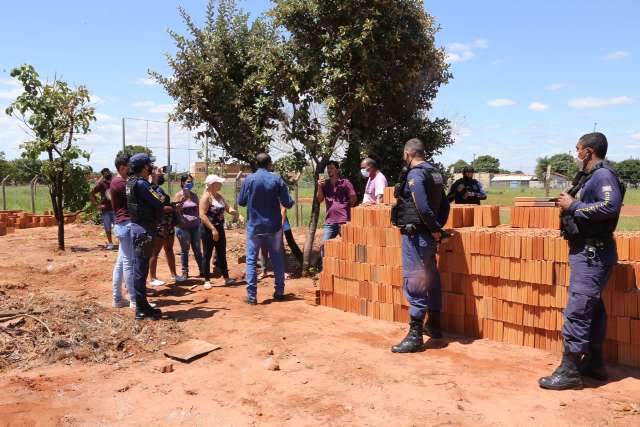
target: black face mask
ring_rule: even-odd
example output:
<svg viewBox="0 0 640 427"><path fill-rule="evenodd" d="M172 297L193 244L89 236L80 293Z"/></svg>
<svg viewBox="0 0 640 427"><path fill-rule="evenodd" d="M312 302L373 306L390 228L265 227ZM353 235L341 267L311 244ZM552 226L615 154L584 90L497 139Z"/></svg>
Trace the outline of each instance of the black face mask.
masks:
<svg viewBox="0 0 640 427"><path fill-rule="evenodd" d="M106 174L105 176L104 174L104 179L108 181L111 181L112 177L112 174Z"/></svg>
<svg viewBox="0 0 640 427"><path fill-rule="evenodd" d="M157 184L158 186L162 186L165 182L165 180L164 176L159 176L157 180Z"/></svg>

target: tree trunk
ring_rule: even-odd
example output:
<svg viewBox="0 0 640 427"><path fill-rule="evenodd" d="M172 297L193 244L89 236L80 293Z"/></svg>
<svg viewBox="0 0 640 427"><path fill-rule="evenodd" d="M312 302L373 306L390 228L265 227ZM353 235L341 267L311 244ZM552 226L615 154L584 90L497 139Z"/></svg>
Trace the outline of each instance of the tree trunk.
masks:
<svg viewBox="0 0 640 427"><path fill-rule="evenodd" d="M314 173L314 189L312 207L310 220L307 237L305 241L303 257L303 271L309 273L312 253L320 214L320 203L316 197L319 177L325 168L327 160L323 158L316 166Z"/></svg>
<svg viewBox="0 0 640 427"><path fill-rule="evenodd" d="M56 214L58 225L58 249L63 251L65 250L64 231L64 214L63 205L64 207L63 198L63 177L61 174L55 177L55 185L54 183L55 192L52 196L54 208Z"/></svg>

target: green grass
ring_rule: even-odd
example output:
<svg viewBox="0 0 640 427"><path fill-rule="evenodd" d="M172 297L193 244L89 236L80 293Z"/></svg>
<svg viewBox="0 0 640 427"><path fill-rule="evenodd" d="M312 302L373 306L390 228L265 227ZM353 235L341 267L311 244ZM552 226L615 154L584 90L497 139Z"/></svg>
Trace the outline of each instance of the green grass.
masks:
<svg viewBox="0 0 640 427"><path fill-rule="evenodd" d="M616 229L618 231L640 231L640 217L622 216L619 219L618 225ZM501 224L509 224L510 218L510 211L500 211Z"/></svg>

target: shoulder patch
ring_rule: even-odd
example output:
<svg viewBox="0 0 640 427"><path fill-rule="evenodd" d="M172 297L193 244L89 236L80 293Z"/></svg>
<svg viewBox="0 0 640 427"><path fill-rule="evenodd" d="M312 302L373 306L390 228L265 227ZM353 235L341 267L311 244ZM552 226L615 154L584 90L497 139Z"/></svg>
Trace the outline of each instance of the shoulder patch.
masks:
<svg viewBox="0 0 640 427"><path fill-rule="evenodd" d="M437 172L432 172L431 175L435 184L442 184L443 182L443 178L441 174Z"/></svg>
<svg viewBox="0 0 640 427"><path fill-rule="evenodd" d="M605 186L603 186L602 189L603 192L610 192L612 191L612 187L609 185Z"/></svg>
<svg viewBox="0 0 640 427"><path fill-rule="evenodd" d="M409 187L413 187L415 184L415 179L410 179L408 182Z"/></svg>

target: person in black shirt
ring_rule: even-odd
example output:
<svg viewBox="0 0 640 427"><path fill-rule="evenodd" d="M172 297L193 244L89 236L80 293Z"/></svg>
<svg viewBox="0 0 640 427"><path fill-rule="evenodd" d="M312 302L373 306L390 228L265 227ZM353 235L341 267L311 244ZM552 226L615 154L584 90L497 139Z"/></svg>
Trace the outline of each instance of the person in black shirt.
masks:
<svg viewBox="0 0 640 427"><path fill-rule="evenodd" d="M447 196L448 200L457 204L475 204L479 205L481 200L486 200L487 197L480 182L473 178L475 172L472 166L468 166L463 168L463 176L453 183Z"/></svg>

